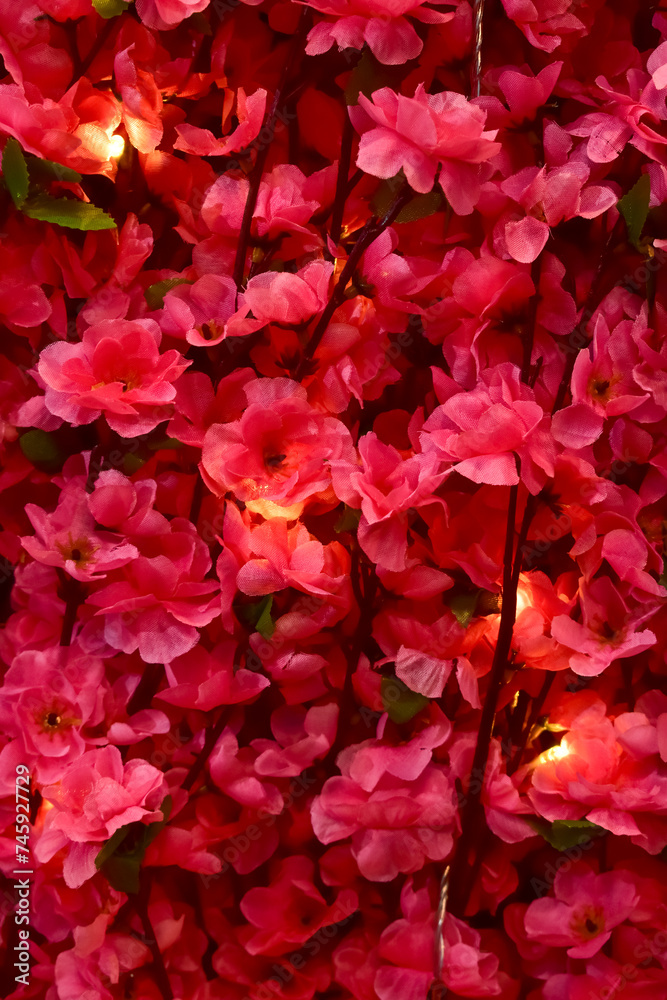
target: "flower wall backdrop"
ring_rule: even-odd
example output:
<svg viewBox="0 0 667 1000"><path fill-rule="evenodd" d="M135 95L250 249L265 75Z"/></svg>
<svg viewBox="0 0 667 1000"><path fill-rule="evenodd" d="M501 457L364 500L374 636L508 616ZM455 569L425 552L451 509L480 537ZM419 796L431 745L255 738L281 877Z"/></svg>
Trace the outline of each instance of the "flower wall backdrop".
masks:
<svg viewBox="0 0 667 1000"><path fill-rule="evenodd" d="M667 480L667 8L640 0L135 0L0 0L1 283L0 434L0 671L0 959L4 996L61 1000L428 1000L449 996L531 1000L642 1000L667 996L667 576L664 568Z"/></svg>

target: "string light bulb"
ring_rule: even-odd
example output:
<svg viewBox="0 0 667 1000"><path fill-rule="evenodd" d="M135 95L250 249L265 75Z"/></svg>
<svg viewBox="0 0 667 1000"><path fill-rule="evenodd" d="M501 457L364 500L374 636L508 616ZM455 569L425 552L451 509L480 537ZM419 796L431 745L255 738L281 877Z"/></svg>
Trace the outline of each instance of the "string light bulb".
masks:
<svg viewBox="0 0 667 1000"><path fill-rule="evenodd" d="M520 583L517 589L516 608L516 613L517 617L527 608L532 605L532 596L530 590L526 584Z"/></svg>
<svg viewBox="0 0 667 1000"><path fill-rule="evenodd" d="M109 140L109 158L114 159L119 159L123 154L125 147L125 142L122 136L118 134L113 134Z"/></svg>
<svg viewBox="0 0 667 1000"><path fill-rule="evenodd" d="M570 754L570 750L564 742L554 746L540 754L538 760L545 762L555 762L564 758Z"/></svg>

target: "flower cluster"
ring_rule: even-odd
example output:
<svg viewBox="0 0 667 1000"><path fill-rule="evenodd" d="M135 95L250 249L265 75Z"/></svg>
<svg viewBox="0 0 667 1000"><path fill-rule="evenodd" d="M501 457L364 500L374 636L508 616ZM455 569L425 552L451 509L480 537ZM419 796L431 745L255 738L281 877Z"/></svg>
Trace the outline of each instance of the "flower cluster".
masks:
<svg viewBox="0 0 667 1000"><path fill-rule="evenodd" d="M435 1000L439 995L506 1000L636 1000L667 995L667 600L667 102L667 12L642 0L434 0L0 0L0 324L0 796L0 964L10 1000ZM29 772L28 804L19 814L17 774Z"/></svg>

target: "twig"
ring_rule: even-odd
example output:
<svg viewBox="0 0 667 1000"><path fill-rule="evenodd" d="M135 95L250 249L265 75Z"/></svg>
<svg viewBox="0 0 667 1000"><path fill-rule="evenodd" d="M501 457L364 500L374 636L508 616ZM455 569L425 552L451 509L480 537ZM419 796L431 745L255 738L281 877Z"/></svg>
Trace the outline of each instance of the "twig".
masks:
<svg viewBox="0 0 667 1000"><path fill-rule="evenodd" d="M331 224L330 235L333 242L338 245L341 233L343 216L347 192L354 131L351 120L348 113L344 121L341 142L341 149L337 175L336 188Z"/></svg>
<svg viewBox="0 0 667 1000"><path fill-rule="evenodd" d="M145 667L139 682L132 695L127 705L127 714L130 716L149 706L157 690L162 677L163 668L163 664L159 663L146 663Z"/></svg>
<svg viewBox="0 0 667 1000"><path fill-rule="evenodd" d="M490 680L481 716L471 771L471 776L475 779L474 792L469 791L463 808L461 832L451 865L452 871L450 882L450 911L462 917L467 903L463 895L467 885L467 866L463 864L477 840L476 831L484 827L478 820L496 710L511 647L516 608L518 574L513 571L513 550L518 494L518 485L510 487L503 566L502 605L499 630L491 670ZM520 549L517 553L517 565L521 560Z"/></svg>
<svg viewBox="0 0 667 1000"><path fill-rule="evenodd" d="M263 143L259 150L253 167L250 173L249 188L243 215L232 276L238 291L242 288L246 257L253 217L263 173L271 142L270 140ZM271 138L274 133L279 109L284 97L284 91L293 62L303 43L308 24L308 7L302 7L298 26L291 43L287 60L285 64L268 113L265 118L260 135L268 128Z"/></svg>
<svg viewBox="0 0 667 1000"><path fill-rule="evenodd" d="M59 643L60 647L70 647L79 606L82 602L83 594L81 586L78 581L68 575L65 571L58 567L57 571L61 586L62 596L66 604Z"/></svg>
<svg viewBox="0 0 667 1000"><path fill-rule="evenodd" d="M229 717L229 710L223 709L215 725L206 731L205 741L202 749L195 760L184 780L181 787L186 791L190 790L204 767L212 751L225 728Z"/></svg>
<svg viewBox="0 0 667 1000"><path fill-rule="evenodd" d="M378 220L374 215L367 221L358 238L339 277L333 292L313 332L295 376L297 380L301 379L308 373L309 365L318 347L334 313L344 300L346 287L365 251L377 237L395 221L403 208L412 197L414 193L407 182L405 182L384 217Z"/></svg>
<svg viewBox="0 0 667 1000"><path fill-rule="evenodd" d="M145 939L145 943L151 952L153 960L155 982L164 1000L174 1000L174 997L163 957L158 945L148 911L148 904L150 893L150 874L144 870L140 874L140 891L132 900L137 914L142 924Z"/></svg>

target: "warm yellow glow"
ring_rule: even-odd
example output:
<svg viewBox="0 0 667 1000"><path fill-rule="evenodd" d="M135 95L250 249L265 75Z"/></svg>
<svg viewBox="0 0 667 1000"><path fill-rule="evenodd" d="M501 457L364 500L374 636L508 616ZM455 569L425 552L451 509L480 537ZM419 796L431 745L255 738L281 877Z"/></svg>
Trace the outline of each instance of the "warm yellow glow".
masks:
<svg viewBox="0 0 667 1000"><path fill-rule="evenodd" d="M568 747L563 742L562 744L557 745L542 753L538 759L545 762L552 762L560 760L569 755L570 751Z"/></svg>
<svg viewBox="0 0 667 1000"><path fill-rule="evenodd" d="M517 590L516 612L517 616L523 612L526 608L531 606L532 602L532 597L529 588L524 584L520 584Z"/></svg>
<svg viewBox="0 0 667 1000"><path fill-rule="evenodd" d="M125 148L125 142L122 136L114 133L109 140L109 158L118 159L122 156Z"/></svg>
<svg viewBox="0 0 667 1000"><path fill-rule="evenodd" d="M289 520L296 520L302 512L305 504L302 502L286 507L282 507L270 500L263 500L252 500L246 501L246 508L252 512L257 514L266 519L277 517Z"/></svg>

